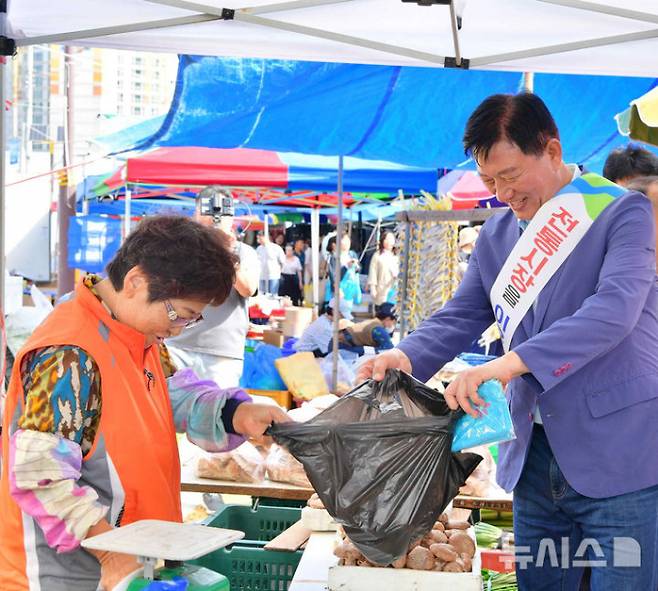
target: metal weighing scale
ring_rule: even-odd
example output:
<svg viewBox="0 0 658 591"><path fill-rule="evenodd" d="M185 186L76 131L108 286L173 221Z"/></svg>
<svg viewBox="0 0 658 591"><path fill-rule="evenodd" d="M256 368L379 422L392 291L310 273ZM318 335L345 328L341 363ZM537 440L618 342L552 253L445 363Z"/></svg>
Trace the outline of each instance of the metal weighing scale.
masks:
<svg viewBox="0 0 658 591"><path fill-rule="evenodd" d="M184 563L229 545L243 538L245 532L197 525L154 520L142 520L84 540L82 546L88 549L114 552L133 555L144 565L143 575L130 582L126 591L138 591L150 587L157 588L156 581L171 581L169 585L162 584L160 588L183 589L187 591L230 591L229 582L226 577L207 568ZM165 567L156 569L157 560L165 560ZM181 586L176 586L177 580Z"/></svg>

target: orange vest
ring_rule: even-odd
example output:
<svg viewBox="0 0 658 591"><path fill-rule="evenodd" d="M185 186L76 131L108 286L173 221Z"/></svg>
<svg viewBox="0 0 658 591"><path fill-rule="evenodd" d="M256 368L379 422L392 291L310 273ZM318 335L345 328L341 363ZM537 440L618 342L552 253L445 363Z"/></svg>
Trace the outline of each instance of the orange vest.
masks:
<svg viewBox="0 0 658 591"><path fill-rule="evenodd" d="M54 345L71 345L83 348L95 361L101 373L102 409L98 432L92 448L83 461L80 483L95 488L101 502L111 508L106 518L115 526L143 519L181 521L180 492L180 466L171 406L156 346L144 348L145 336L113 319L104 306L88 288L80 284L71 299L58 305L33 334L16 358L6 399L2 436L2 475L0 481L0 590L6 591L55 588L54 580L60 585L59 573L73 571L71 579L62 589L83 589L90 581L88 577L98 577L98 562L82 549L60 555L46 546L38 525L18 507L10 495L7 470L10 431L14 430L24 404L24 395L20 369L25 355L31 351Z"/></svg>

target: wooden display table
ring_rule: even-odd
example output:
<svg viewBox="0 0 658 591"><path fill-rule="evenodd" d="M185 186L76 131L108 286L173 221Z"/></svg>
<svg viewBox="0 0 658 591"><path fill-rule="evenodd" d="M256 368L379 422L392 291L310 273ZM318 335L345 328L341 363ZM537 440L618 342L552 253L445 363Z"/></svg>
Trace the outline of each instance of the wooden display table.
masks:
<svg viewBox="0 0 658 591"><path fill-rule="evenodd" d="M261 483L244 483L218 480L196 477L194 464L182 465L181 474L181 491L186 492L219 493L245 495L256 497L265 497L292 500L308 500L315 490L311 488L299 487L294 485L275 482L265 481Z"/></svg>

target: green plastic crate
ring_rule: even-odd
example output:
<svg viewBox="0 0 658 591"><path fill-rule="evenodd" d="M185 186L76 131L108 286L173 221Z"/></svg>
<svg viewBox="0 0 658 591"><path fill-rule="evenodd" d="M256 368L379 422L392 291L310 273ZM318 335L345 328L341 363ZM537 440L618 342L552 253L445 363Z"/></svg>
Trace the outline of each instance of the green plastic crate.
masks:
<svg viewBox="0 0 658 591"><path fill-rule="evenodd" d="M307 505L307 501L303 500L289 499L280 499L269 497L255 497L251 506L284 507L289 507L301 509Z"/></svg>
<svg viewBox="0 0 658 591"><path fill-rule="evenodd" d="M257 541L266 542L271 540L301 519L301 508L260 506L255 510L248 506L242 505L226 505L215 514L206 519L204 523L209 526L214 527L237 530L245 532L245 541Z"/></svg>
<svg viewBox="0 0 658 591"><path fill-rule="evenodd" d="M287 591L289 587L302 555L303 551L291 552L281 552L271 551L260 548L236 544L231 547L217 550L192 562L206 567L225 576L229 579L231 591Z"/></svg>

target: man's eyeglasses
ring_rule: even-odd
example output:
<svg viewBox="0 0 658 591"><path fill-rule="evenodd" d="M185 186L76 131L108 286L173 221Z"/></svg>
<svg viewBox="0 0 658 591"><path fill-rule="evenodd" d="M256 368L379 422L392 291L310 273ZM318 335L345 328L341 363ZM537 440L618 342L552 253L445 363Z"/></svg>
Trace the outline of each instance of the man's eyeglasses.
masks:
<svg viewBox="0 0 658 591"><path fill-rule="evenodd" d="M168 317L171 325L177 327L190 328L196 325L203 320L202 314L190 319L191 318L184 318L180 317L169 300L164 300L164 304L166 308Z"/></svg>

